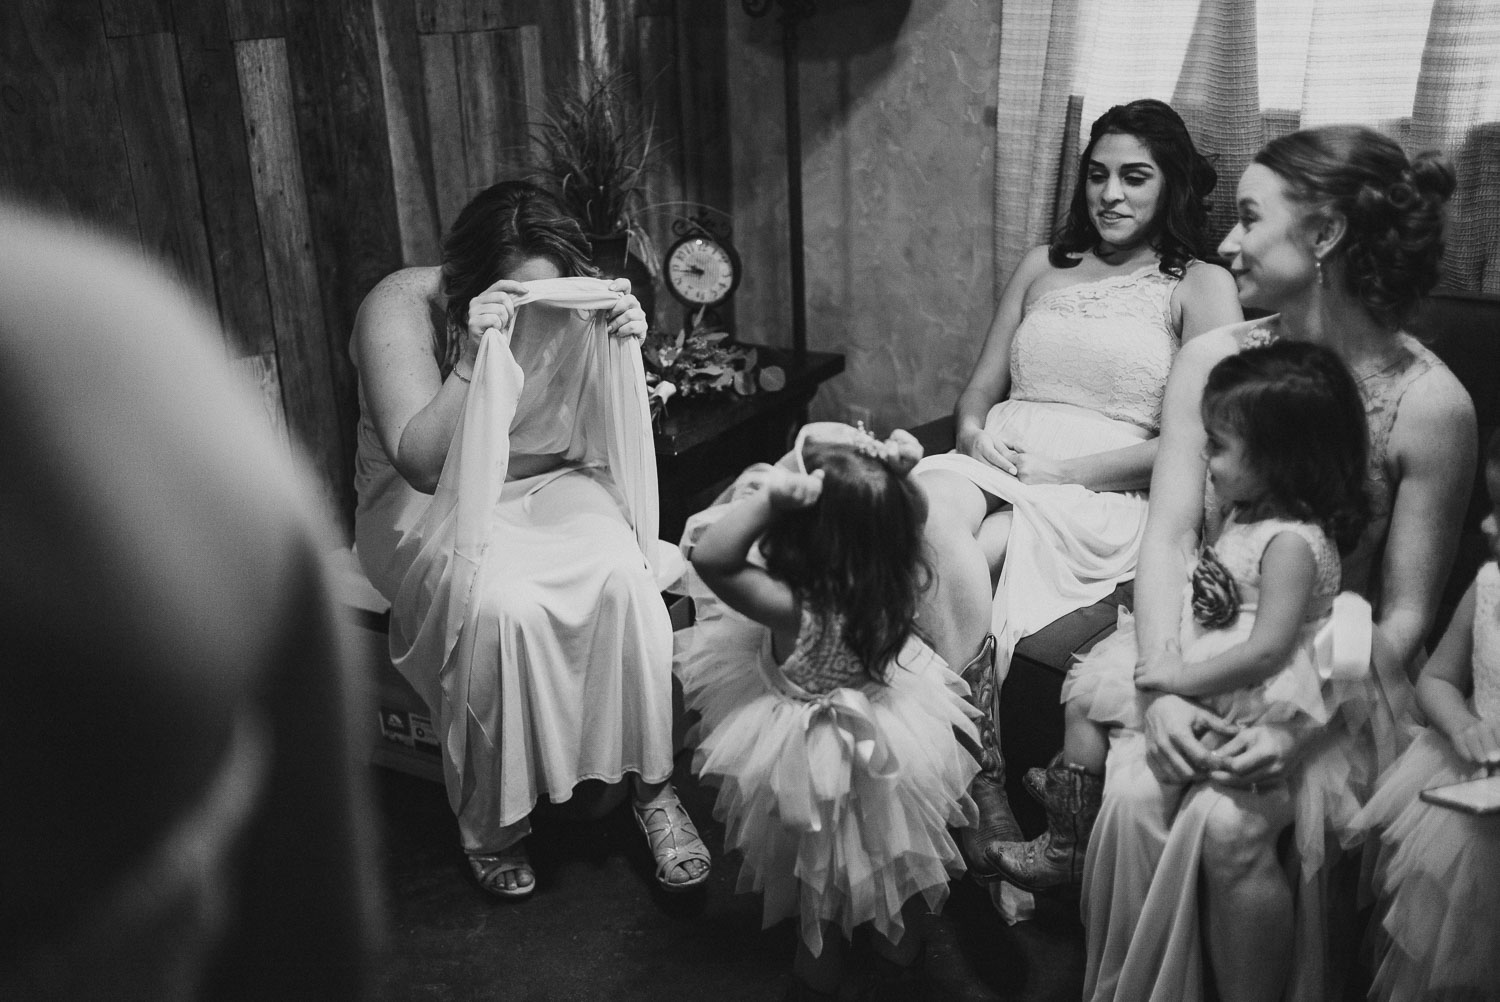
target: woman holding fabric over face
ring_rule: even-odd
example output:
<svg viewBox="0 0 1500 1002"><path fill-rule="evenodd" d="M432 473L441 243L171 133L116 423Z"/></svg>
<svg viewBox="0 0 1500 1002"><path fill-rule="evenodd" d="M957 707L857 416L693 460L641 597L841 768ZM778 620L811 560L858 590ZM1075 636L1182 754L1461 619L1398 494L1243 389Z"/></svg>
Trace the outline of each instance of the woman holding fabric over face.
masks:
<svg viewBox="0 0 1500 1002"><path fill-rule="evenodd" d="M584 779L612 784L633 776L635 815L656 859L658 881L666 891L686 890L707 880L710 856L671 787L671 628L652 569L657 527L655 468L638 344L647 323L626 282L595 279L583 230L548 193L526 182L504 182L482 191L462 210L445 242L442 267L406 268L376 285L361 307L351 348L360 376L356 536L361 565L392 605L391 654L398 669L426 699L438 722L445 779L472 874L483 890L504 898L526 897L536 883L522 840L538 797L565 802Z"/></svg>
<svg viewBox="0 0 1500 1002"><path fill-rule="evenodd" d="M993 609L966 626L970 651L990 633L996 637L995 666L968 680L989 720L984 729L984 770L973 787L982 822L965 837L965 850L976 873L994 875L1001 844L1021 839L1004 792L1004 769L995 722L998 691L1017 641L1062 616L1096 602L1134 575L1164 387L1179 343L1242 317L1227 272L1201 260L1207 248L1207 197L1216 184L1216 171L1195 147L1180 117L1165 103L1147 99L1113 107L1093 123L1067 219L1053 243L1028 252L1007 285L976 368L956 406L956 452L925 459L916 472L933 510L926 529L941 589L962 580L993 591Z"/></svg>
<svg viewBox="0 0 1500 1002"><path fill-rule="evenodd" d="M1334 350L1355 378L1368 423L1369 525L1343 566L1342 585L1368 597L1374 618L1355 601L1335 606L1328 641L1332 661L1322 687L1326 720L1230 726L1222 717L1177 695L1158 695L1144 711L1144 729L1118 728L1110 733L1104 791L1082 879L1088 958L1084 995L1091 999L1201 999L1215 994L1224 1001L1337 998L1340 964L1330 963L1327 871L1338 837L1347 836L1361 800L1403 744L1412 695L1407 675L1418 661L1455 545L1477 453L1474 408L1458 381L1430 351L1402 331L1402 323L1440 276L1443 206L1455 183L1451 170L1431 153L1410 160L1396 143L1369 128L1334 126L1294 133L1266 144L1238 183L1238 223L1222 244L1244 305L1276 314L1203 335L1179 354L1168 386L1149 517L1136 585L1134 631L1119 636L1146 677L1169 675L1179 666L1182 595L1201 545L1219 538L1221 508L1211 488L1206 493L1205 379L1221 358L1278 338L1308 341ZM1112 637L1090 655L1105 657ZM1342 777L1326 767L1342 761Z"/></svg>

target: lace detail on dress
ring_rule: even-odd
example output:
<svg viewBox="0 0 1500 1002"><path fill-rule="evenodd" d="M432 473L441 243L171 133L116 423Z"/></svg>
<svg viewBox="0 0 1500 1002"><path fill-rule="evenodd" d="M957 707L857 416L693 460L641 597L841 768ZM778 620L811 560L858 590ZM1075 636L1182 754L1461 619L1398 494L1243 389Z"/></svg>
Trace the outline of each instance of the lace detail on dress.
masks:
<svg viewBox="0 0 1500 1002"><path fill-rule="evenodd" d="M1171 312L1171 295L1180 279L1162 274L1155 263L1131 273L1073 285L1042 294L1026 310L1012 343L1010 399L1072 404L1155 432L1158 428L1166 379L1179 344Z"/></svg>
<svg viewBox="0 0 1500 1002"><path fill-rule="evenodd" d="M1292 532L1302 537L1313 550L1316 573L1313 596L1306 619L1311 621L1327 614L1332 599L1340 590L1341 569L1337 546L1321 527L1310 523L1280 519L1268 519L1242 524L1231 517L1212 549L1242 592L1242 599L1246 607L1257 602L1261 576L1261 563L1266 548L1272 538L1283 532ZM1256 594L1243 594L1253 589Z"/></svg>
<svg viewBox="0 0 1500 1002"><path fill-rule="evenodd" d="M1476 599L1473 638L1472 670L1475 712L1484 720L1500 720L1500 569L1493 560L1481 567L1476 580Z"/></svg>
<svg viewBox="0 0 1500 1002"><path fill-rule="evenodd" d="M843 619L838 616L823 617L816 614L803 601L801 615L801 626L794 650L781 666L781 672L788 679L812 695L820 695L841 687L860 684L868 678L864 668L843 640Z"/></svg>

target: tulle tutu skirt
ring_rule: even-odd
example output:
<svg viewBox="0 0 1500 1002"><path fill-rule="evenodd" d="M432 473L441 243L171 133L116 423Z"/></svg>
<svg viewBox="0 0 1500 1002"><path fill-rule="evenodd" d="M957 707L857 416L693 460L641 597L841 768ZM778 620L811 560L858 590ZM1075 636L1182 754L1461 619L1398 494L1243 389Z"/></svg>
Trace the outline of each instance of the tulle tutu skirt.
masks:
<svg viewBox="0 0 1500 1002"><path fill-rule="evenodd" d="M1379 788L1355 820L1355 826L1382 833L1376 858L1375 885L1380 897L1381 956L1372 987L1372 997L1383 999L1500 999L1500 815L1476 816L1421 801L1421 790L1483 776L1484 770L1461 761L1445 738L1434 730L1425 730L1381 780Z"/></svg>
<svg viewBox="0 0 1500 1002"><path fill-rule="evenodd" d="M966 791L979 763L964 746L977 747L978 735L965 684L922 641L912 638L889 673L889 682L842 688L813 699L793 695L771 656L769 630L710 600L700 605L698 624L681 641L677 666L688 706L701 715L688 741L695 746L695 771L719 789L714 815L726 824L726 846L744 853L737 890L763 893L765 925L800 914L802 937L815 952L822 952L822 923L834 925L846 935L865 922L891 940L902 936L902 904L920 895L934 911L946 900L948 880L965 869L949 828L974 824L975 811Z"/></svg>

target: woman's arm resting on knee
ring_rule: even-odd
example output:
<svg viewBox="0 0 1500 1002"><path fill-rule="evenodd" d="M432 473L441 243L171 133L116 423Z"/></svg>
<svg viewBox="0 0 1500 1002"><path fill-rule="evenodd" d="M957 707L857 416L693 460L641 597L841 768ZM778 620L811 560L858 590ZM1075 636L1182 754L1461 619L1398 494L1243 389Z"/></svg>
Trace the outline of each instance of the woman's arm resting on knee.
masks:
<svg viewBox="0 0 1500 1002"><path fill-rule="evenodd" d="M1434 369L1419 379L1403 397L1388 452L1396 486L1388 536L1382 559L1381 602L1375 625L1409 674L1415 669L1417 654L1432 623L1451 564L1473 480L1478 441L1473 404L1455 377L1445 369Z"/></svg>
<svg viewBox="0 0 1500 1002"><path fill-rule="evenodd" d="M1011 349L1014 336L1023 316L1026 292L1034 281L1050 267L1047 258L1047 246L1038 246L1027 253L1006 285L974 370L955 407L955 450L1010 473L1016 473L1015 454L1003 443L999 443L983 430L990 407L1005 397L1009 387Z"/></svg>

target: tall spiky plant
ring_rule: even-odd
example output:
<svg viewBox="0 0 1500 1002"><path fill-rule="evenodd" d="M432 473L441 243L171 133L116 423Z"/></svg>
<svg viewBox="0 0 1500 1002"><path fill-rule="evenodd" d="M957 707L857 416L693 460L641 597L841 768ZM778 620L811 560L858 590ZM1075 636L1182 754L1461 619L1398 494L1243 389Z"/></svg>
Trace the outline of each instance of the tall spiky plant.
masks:
<svg viewBox="0 0 1500 1002"><path fill-rule="evenodd" d="M532 176L556 192L566 206L592 235L601 236L641 231L634 214L645 205L645 184L661 158L661 148L655 137L653 119L626 101L629 78L621 73L605 75L590 74L582 93L560 95L531 129L537 152Z"/></svg>

